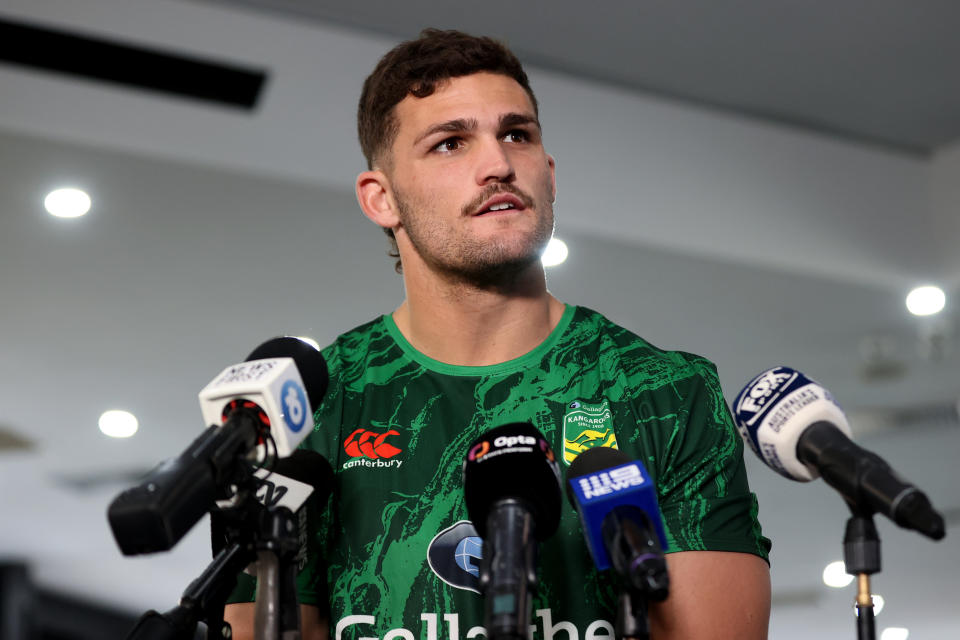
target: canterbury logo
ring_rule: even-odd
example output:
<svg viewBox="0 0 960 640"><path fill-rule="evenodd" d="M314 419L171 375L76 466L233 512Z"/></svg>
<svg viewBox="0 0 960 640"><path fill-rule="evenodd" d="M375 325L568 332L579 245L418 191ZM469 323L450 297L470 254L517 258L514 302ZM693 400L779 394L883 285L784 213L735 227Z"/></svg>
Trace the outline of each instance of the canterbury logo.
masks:
<svg viewBox="0 0 960 640"><path fill-rule="evenodd" d="M387 437L400 434L397 430L390 430L382 434L360 428L354 431L344 442L344 448L347 454L352 457L365 457L369 459L390 458L402 452L401 449L386 442Z"/></svg>

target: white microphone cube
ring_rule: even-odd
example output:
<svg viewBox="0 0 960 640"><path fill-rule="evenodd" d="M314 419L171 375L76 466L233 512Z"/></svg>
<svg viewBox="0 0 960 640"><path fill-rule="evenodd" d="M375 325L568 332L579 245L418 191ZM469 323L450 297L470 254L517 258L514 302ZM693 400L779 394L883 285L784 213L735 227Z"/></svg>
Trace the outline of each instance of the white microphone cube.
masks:
<svg viewBox="0 0 960 640"><path fill-rule="evenodd" d="M279 457L289 456L314 428L313 416L303 382L293 358L284 357L248 361L227 367L198 393L203 418L206 425L222 425L224 407L233 400L248 400L261 408L270 422L270 431Z"/></svg>

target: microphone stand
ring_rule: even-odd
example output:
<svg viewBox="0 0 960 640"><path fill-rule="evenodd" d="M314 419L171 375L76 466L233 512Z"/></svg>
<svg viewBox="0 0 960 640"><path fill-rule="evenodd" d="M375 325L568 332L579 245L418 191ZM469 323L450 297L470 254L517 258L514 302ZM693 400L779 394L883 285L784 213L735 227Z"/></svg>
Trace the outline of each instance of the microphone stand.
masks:
<svg viewBox="0 0 960 640"><path fill-rule="evenodd" d="M198 622L203 621L214 631L214 637L229 638L229 627L223 620L223 606L236 581L236 576L250 561L250 553L242 544L234 543L224 548L208 566L201 575L192 582L183 593L179 605L163 614L151 610L144 614L127 637L128 640L194 640Z"/></svg>
<svg viewBox="0 0 960 640"><path fill-rule="evenodd" d="M224 605L235 586L238 574L254 560L258 561L258 581L254 623L254 639L259 640L300 640L300 626L299 609L296 597L296 571L294 562L298 544L294 514L286 507L264 507L257 502L252 492L248 492L239 505L223 512L227 544L201 574L184 590L179 605L163 614L151 610L143 615L126 640L194 640L199 621L207 625L207 639L228 639L233 635L230 626L223 619Z"/></svg>
<svg viewBox="0 0 960 640"><path fill-rule="evenodd" d="M862 512L852 508L853 516L847 521L843 544L845 566L848 573L857 577L858 588L856 600L857 620L857 640L876 640L874 608L870 585L870 575L881 571L880 539L871 514Z"/></svg>
<svg viewBox="0 0 960 640"><path fill-rule="evenodd" d="M529 630L532 599L537 587L536 563L538 552L537 542L534 538L534 525L531 513L523 501L512 498L505 498L496 502L487 517L487 536L483 540L483 550L479 568L480 590L484 597L484 624L489 640L526 640L529 636Z"/></svg>
<svg viewBox="0 0 960 640"><path fill-rule="evenodd" d="M649 640L650 632L647 614L648 608L647 596L638 589L628 588L621 592L618 599L618 605L615 623L616 637L620 640Z"/></svg>
<svg viewBox="0 0 960 640"><path fill-rule="evenodd" d="M664 557L648 516L641 510L631 507L615 507L605 518L602 527L605 543L610 555L611 565L622 587L619 597L615 625L616 637L620 640L650 640L648 606L650 601L663 601L669 594L669 578Z"/></svg>
<svg viewBox="0 0 960 640"><path fill-rule="evenodd" d="M301 640L299 609L296 594L296 573L294 561L298 547L295 516L287 507L270 507L265 510L264 517L261 521L260 542L257 546L258 579L256 596L254 637L258 640Z"/></svg>

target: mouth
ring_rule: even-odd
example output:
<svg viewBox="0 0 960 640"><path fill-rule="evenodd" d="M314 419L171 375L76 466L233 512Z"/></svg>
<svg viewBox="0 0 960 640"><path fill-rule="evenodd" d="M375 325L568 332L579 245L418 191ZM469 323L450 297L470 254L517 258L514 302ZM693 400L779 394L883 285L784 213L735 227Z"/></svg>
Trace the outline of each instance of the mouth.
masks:
<svg viewBox="0 0 960 640"><path fill-rule="evenodd" d="M500 193L488 199L477 208L472 215L475 217L480 216L486 216L503 214L526 209L525 203L516 195L509 193Z"/></svg>

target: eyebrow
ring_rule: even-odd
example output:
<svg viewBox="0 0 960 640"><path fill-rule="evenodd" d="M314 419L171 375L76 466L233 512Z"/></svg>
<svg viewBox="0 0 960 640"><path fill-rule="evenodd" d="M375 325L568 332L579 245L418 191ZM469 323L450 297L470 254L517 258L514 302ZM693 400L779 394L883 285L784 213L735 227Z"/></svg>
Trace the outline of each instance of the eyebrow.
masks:
<svg viewBox="0 0 960 640"><path fill-rule="evenodd" d="M540 127L540 124L537 118L531 114L519 113L508 113L501 117L500 122L500 128L503 129L519 126L533 124L539 131Z"/></svg>
<svg viewBox="0 0 960 640"><path fill-rule="evenodd" d="M434 134L442 132L450 133L467 132L478 129L479 124L477 120L473 119L455 119L435 124L431 126L419 135L414 141L414 145L418 145L424 139Z"/></svg>
<svg viewBox="0 0 960 640"><path fill-rule="evenodd" d="M414 140L414 146L418 145L423 140L437 133L462 133L474 131L480 126L476 118L464 119L460 118L438 123L429 127ZM538 119L533 115L522 113L507 113L500 117L499 128L504 129L517 126L533 124L539 129L540 125Z"/></svg>

